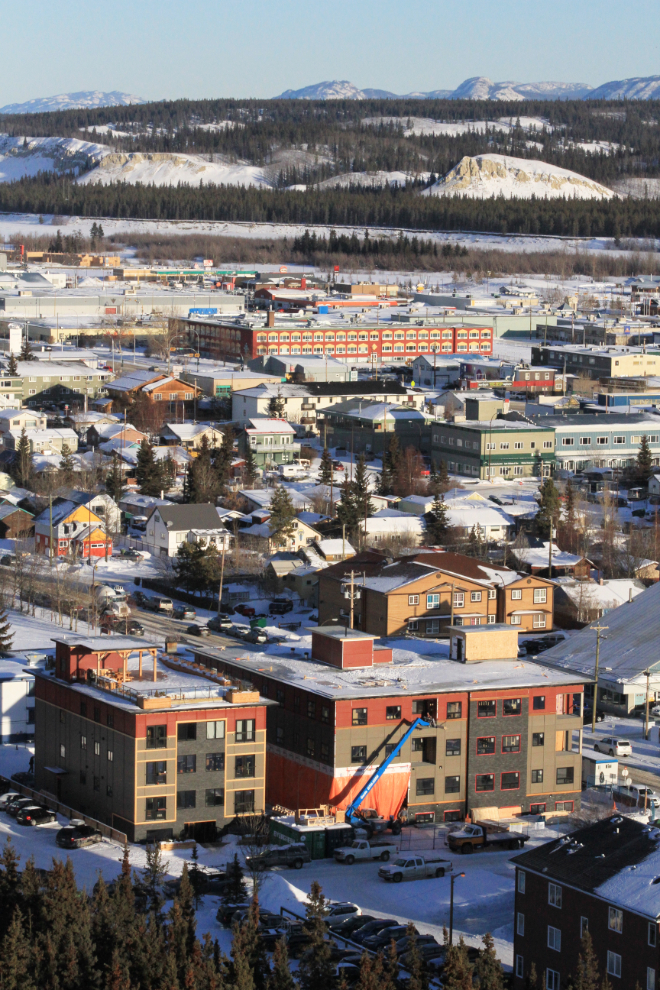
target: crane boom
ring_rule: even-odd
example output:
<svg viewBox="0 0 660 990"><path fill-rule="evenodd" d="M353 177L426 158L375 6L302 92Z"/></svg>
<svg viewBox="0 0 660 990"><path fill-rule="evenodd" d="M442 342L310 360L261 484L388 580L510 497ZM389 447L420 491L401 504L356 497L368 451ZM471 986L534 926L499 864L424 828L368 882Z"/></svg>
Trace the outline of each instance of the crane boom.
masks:
<svg viewBox="0 0 660 990"><path fill-rule="evenodd" d="M347 808L345 814L345 820L350 823L360 820L356 817L360 805L387 769L396 756L398 756L403 746L417 728L429 727L430 723L420 718L416 718L413 722L393 750L386 758L367 782Z"/></svg>

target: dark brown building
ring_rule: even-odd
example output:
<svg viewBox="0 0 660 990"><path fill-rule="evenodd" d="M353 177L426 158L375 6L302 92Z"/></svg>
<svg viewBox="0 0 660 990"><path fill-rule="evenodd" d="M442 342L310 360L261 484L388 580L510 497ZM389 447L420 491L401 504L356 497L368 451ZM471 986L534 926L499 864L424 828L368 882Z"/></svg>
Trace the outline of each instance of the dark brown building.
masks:
<svg viewBox="0 0 660 990"><path fill-rule="evenodd" d="M0 539L25 539L30 536L34 536L34 518L32 514L14 505L6 504L8 505L0 505Z"/></svg>
<svg viewBox="0 0 660 990"><path fill-rule="evenodd" d="M589 930L602 978L606 973L611 987L623 990L657 990L660 970L659 942L660 906L660 830L616 814L608 818L516 856L516 882L514 932L514 989L524 990L532 963L547 990L565 990L576 975L583 933Z"/></svg>

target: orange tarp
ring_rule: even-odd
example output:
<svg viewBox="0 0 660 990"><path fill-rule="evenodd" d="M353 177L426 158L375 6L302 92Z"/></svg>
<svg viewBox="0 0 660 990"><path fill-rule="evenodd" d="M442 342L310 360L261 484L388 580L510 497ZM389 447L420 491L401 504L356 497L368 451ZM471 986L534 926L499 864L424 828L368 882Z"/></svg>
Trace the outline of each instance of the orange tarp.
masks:
<svg viewBox="0 0 660 990"><path fill-rule="evenodd" d="M293 809L304 807L318 807L324 803L344 810L370 777L366 774L350 774L334 777L293 761L279 754L268 751L268 763L266 797L267 802ZM402 770L397 768L397 772L389 770L383 775L365 800L365 806L372 808L385 817L398 814L407 796L410 777L409 769Z"/></svg>

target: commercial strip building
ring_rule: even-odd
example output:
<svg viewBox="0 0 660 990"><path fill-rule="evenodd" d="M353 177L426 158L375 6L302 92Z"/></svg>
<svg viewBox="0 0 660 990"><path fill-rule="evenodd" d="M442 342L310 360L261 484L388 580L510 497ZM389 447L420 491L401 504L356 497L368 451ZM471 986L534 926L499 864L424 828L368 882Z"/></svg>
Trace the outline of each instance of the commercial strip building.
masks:
<svg viewBox="0 0 660 990"><path fill-rule="evenodd" d="M340 561L324 569L319 575L319 624L326 625L333 622L349 624L349 605L346 599L346 584L353 570L359 598L355 601L353 626L375 636L390 636L410 633L417 637L437 637L450 626L478 626L505 624L514 627L517 632L550 631L553 626L553 603L554 585L546 579L480 561L461 554L423 547L412 554L393 560L377 550L364 551L347 561Z"/></svg>
<svg viewBox="0 0 660 990"><path fill-rule="evenodd" d="M614 347L582 346L568 344L564 346L542 345L532 345L532 366L548 366L578 376L594 379L626 376L635 377L643 377L660 374L660 352L647 353L642 347Z"/></svg>
<svg viewBox="0 0 660 990"><path fill-rule="evenodd" d="M247 370L240 370L232 366L219 366L211 369L204 368L200 373L185 370L178 375L181 381L194 384L207 396L220 399L230 396L234 391L254 388L264 384L280 384L283 376Z"/></svg>
<svg viewBox="0 0 660 990"><path fill-rule="evenodd" d="M178 332L187 332L191 345L199 339L200 353L215 360L238 359L248 360L264 355L326 355L355 363L410 362L421 353L432 353L435 349L439 355L466 354L492 355L493 327L431 326L413 327L387 322L373 323L310 325L308 320L297 325L277 326L273 314L269 314L268 326L256 326L236 321L221 320L185 319L177 321Z"/></svg>
<svg viewBox="0 0 660 990"><path fill-rule="evenodd" d="M555 415L536 417L538 423L555 431L555 460L557 469L569 472L606 467L620 469L633 464L639 451L643 436L647 437L653 456L653 465L660 464L660 416L652 413L630 414L610 413L606 415L585 413L571 416Z"/></svg>
<svg viewBox="0 0 660 990"><path fill-rule="evenodd" d="M514 947L514 989L521 990L527 986L532 963L547 990L562 990L577 976L583 933L589 931L599 972L614 987L657 989L660 970L659 926L660 922L660 890L656 882L660 872L660 831L632 818L615 814L574 831L569 835L531 848L513 858L516 868Z"/></svg>
<svg viewBox="0 0 660 990"><path fill-rule="evenodd" d="M194 648L195 660L230 676L249 679L255 689L275 703L268 709L267 802L293 809L328 804L344 809L417 716L430 723L411 738L369 794L368 804L384 815L396 814L404 804L410 818L431 812L435 821L461 820L476 809L506 809L510 811L573 810L579 808L582 719L579 714L584 679L563 674L534 661L518 664L516 631L498 625L474 629L450 629L453 658L416 658L374 645L375 636L330 625L312 629L311 658L276 656L266 666L259 654L234 659L216 648Z"/></svg>
<svg viewBox="0 0 660 990"><path fill-rule="evenodd" d="M133 289L115 290L97 294L81 290L69 293L52 290L35 290L31 295L0 293L0 314L19 320L54 319L65 317L92 318L114 316L129 320L154 315L170 318L187 316L191 309L200 308L231 316L244 312L244 296L224 293L217 291L206 293L137 291ZM50 342L54 342L59 338L55 335Z"/></svg>
<svg viewBox="0 0 660 990"><path fill-rule="evenodd" d="M175 657L157 659L156 646L133 637L82 637L64 635L56 637L55 669L35 669L35 787L76 810L124 832L130 841L157 840L180 836L201 841L214 841L218 829L237 815L263 812L265 806L266 708L270 704L255 691Z"/></svg>
<svg viewBox="0 0 660 990"><path fill-rule="evenodd" d="M366 394L362 403L355 399L338 402L334 405L320 410L316 420L317 428L321 431L329 446L346 448L355 454L369 453L381 456L388 450L392 435L396 435L401 449L412 447L427 454L431 452L431 418L415 407L415 396L411 394L406 402L398 405L373 400L371 394Z"/></svg>
<svg viewBox="0 0 660 990"><path fill-rule="evenodd" d="M535 476L547 476L552 473L555 463L555 441L553 428L546 426L547 417L543 417L537 424L527 420L512 420L496 419L480 422L433 422L432 431L431 457L436 467L445 462L449 473L488 479L497 476L512 477Z"/></svg>

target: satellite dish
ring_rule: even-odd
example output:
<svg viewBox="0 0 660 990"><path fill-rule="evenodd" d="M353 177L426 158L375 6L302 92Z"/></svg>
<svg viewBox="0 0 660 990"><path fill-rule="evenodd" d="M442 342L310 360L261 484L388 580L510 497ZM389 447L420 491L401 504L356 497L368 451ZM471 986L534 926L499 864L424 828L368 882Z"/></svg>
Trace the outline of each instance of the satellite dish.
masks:
<svg viewBox="0 0 660 990"><path fill-rule="evenodd" d="M628 776L629 774L629 773L628 769L624 767L622 770L622 775L624 778Z"/></svg>

